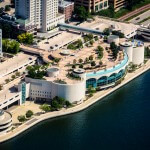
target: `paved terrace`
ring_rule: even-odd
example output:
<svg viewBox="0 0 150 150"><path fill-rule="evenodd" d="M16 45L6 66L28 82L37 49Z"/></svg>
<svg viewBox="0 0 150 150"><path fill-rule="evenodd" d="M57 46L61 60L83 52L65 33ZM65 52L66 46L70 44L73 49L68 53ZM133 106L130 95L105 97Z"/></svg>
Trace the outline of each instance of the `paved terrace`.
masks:
<svg viewBox="0 0 150 150"><path fill-rule="evenodd" d="M20 69L25 66L26 66L36 60L38 58L35 56L33 56L22 53L18 53L18 54L14 56L15 57L9 59L4 62L0 63L0 78L4 77L4 76L9 74L13 72L18 70L19 69Z"/></svg>
<svg viewBox="0 0 150 150"><path fill-rule="evenodd" d="M69 50L71 51L69 52L74 54L74 56L69 56L71 55L65 56L60 55L60 52L64 49L56 50L58 51L53 51L49 52L45 50L36 49L34 48L26 47L22 45L22 48L26 51L31 51L37 53L39 53L43 58L45 62L51 62L51 60L49 58L50 55L57 58L61 58L61 59L57 67L61 68L60 69L60 72L58 76L54 78L50 77L52 78L47 77L46 79L50 81L53 81L57 79L57 78L66 81L68 83L72 84L77 82L77 80L72 80L67 78L66 76L68 72L68 69L71 69L71 67L65 65L72 64L73 64L73 60L76 59L78 63L78 61L80 58L84 60L92 54L95 59L96 63L97 64L98 64L100 60L95 58L97 58L97 53L96 55L95 50L99 44L100 45L105 49L107 47L109 47L109 44L103 42L103 39L100 39L100 40L94 43L92 47L84 47L83 49L79 50ZM107 66L105 67L107 68L111 68L116 65L120 63L123 59L123 55L122 57L117 59L114 63L114 61L109 61L110 56L109 55L107 51L105 51L104 50L104 55L102 59L103 65ZM92 70L87 70L87 72L102 70L105 68L103 67L104 68L99 68ZM87 65L85 65L90 67L90 64ZM123 41L125 40L124 38Z"/></svg>
<svg viewBox="0 0 150 150"><path fill-rule="evenodd" d="M15 101L19 100L19 97L14 97L20 94L19 93L15 87L15 85L18 85L21 80L22 79L18 78L14 80L3 87L3 90L0 91L0 108L3 107L5 107L5 102L7 107L8 103L10 104L15 102Z"/></svg>
<svg viewBox="0 0 150 150"><path fill-rule="evenodd" d="M68 79L66 76L67 72L68 74L68 69L71 69L71 67L68 67L65 65L69 64L73 64L73 61L75 58L78 63L79 59L83 59L83 61L88 57L91 55L94 57L94 62L95 60L96 64L99 64L100 59L97 59L97 53L96 55L95 50L99 44L100 45L104 48L104 54L102 59L101 59L106 69L111 68L115 66L121 62L124 59L122 54L120 58L119 57L118 55L118 59L115 61L111 61L108 59L112 57L109 56L110 52L109 54L105 49L107 47L109 47L109 44L105 43L104 44L102 39L94 43L92 47L84 47L84 48L80 50L70 50L71 52L74 51L73 52L75 56L60 56L61 60L59 63L60 73L57 77L58 78L63 80L69 83L72 82L70 83L74 82L69 80ZM101 68L87 70L86 72L90 72L102 70L105 68L103 67L99 67ZM61 51L56 51L51 54L51 55L55 55L58 57L60 52ZM89 66L89 67L92 65L88 64L83 66ZM53 80L52 78L48 80Z"/></svg>
<svg viewBox="0 0 150 150"><path fill-rule="evenodd" d="M93 31L95 31L101 34L105 28L108 28L112 26L112 25L114 26L116 30L120 30L121 31L126 35L127 35L136 30L139 26L131 23L130 24L119 22L114 21L106 19L103 19L99 17L95 17L95 20L91 22L88 22L86 21L77 26L71 24L66 24L64 25L76 28L85 29ZM49 47L53 47L53 49L58 49L69 43L74 41L82 37L81 36L79 33L81 31L77 31L74 28L73 30L69 29L72 31L76 31L76 33L75 32L59 31L60 34L53 37L47 40L44 40L38 43L39 50L40 49L46 50L48 51L52 49Z"/></svg>

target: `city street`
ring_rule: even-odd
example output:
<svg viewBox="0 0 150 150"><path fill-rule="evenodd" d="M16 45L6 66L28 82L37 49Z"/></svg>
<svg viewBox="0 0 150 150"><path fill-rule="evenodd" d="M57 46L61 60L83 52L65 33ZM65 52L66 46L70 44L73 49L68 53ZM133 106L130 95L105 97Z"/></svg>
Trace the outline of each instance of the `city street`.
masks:
<svg viewBox="0 0 150 150"><path fill-rule="evenodd" d="M147 11L138 16L134 18L129 21L130 22L135 24L138 23L143 20L149 17L150 15L150 10ZM146 25L150 24L150 19L146 21L140 24Z"/></svg>

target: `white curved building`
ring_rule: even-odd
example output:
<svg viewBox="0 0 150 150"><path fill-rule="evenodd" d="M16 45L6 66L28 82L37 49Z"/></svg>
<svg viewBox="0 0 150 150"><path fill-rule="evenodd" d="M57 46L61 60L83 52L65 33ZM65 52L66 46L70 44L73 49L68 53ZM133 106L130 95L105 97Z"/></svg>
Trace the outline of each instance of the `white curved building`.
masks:
<svg viewBox="0 0 150 150"><path fill-rule="evenodd" d="M21 93L21 97L25 98L29 98L30 100L37 101L48 101L52 100L55 96L61 97L67 100L71 103L81 103L85 98L86 91L89 86L96 88L102 89L114 86L125 76L128 63L128 57L126 53L124 53L124 58L120 63L115 66L111 68L106 69L97 71L98 72L85 72L85 70L80 68L72 70L72 75L69 77L72 79L66 79L67 82L58 78L57 79L57 74L59 74L59 68L57 68L53 67L47 70L47 73L48 77L45 77L46 80L28 78L28 77L25 78L25 82L23 83L23 87L20 83L19 87Z"/></svg>
<svg viewBox="0 0 150 150"><path fill-rule="evenodd" d="M30 84L29 89L29 97L30 99L35 101L38 100L50 100L54 98L56 96L61 97L67 100L72 103L77 103L82 102L85 97L85 93L86 89L85 84L85 80L83 80L79 81L74 84L67 84L62 82L58 80L59 81L53 81L43 80L27 78L26 77L25 82Z"/></svg>
<svg viewBox="0 0 150 150"><path fill-rule="evenodd" d="M144 45L135 45L133 48L133 56L132 60L133 64L135 64L139 65L143 63L144 61Z"/></svg>
<svg viewBox="0 0 150 150"><path fill-rule="evenodd" d="M138 41L135 41L131 42L125 42L120 44L121 49L125 51L127 54L129 58L129 62L132 62L134 64L139 65L143 63L144 61L144 44L142 42Z"/></svg>
<svg viewBox="0 0 150 150"><path fill-rule="evenodd" d="M110 45L113 41L116 45L119 45L119 36L114 35L110 35L109 37L108 35L108 40L107 40Z"/></svg>
<svg viewBox="0 0 150 150"><path fill-rule="evenodd" d="M12 115L8 112L1 110L0 111L0 135L5 133L10 130L11 130L12 124Z"/></svg>
<svg viewBox="0 0 150 150"><path fill-rule="evenodd" d="M80 78L85 80L86 78L86 74L84 69L78 68L79 69L74 69L73 71L73 75L77 77L81 77Z"/></svg>
<svg viewBox="0 0 150 150"><path fill-rule="evenodd" d="M103 89L114 86L118 83L116 82L120 80L126 75L126 70L128 63L128 57L126 53L125 52L124 60L119 64L111 68L105 70L101 70L96 72L91 72L86 74L86 87L89 88L87 87L91 86L95 88Z"/></svg>
<svg viewBox="0 0 150 150"><path fill-rule="evenodd" d="M150 24L147 26L141 26L138 30L138 34L142 36L145 40L150 41Z"/></svg>
<svg viewBox="0 0 150 150"><path fill-rule="evenodd" d="M50 77L57 77L59 73L59 68L54 67L52 68L47 69L47 75Z"/></svg>
<svg viewBox="0 0 150 150"><path fill-rule="evenodd" d="M129 42L124 42L120 44L120 48L126 52L128 56L129 60L129 62L132 62L133 50L132 44Z"/></svg>

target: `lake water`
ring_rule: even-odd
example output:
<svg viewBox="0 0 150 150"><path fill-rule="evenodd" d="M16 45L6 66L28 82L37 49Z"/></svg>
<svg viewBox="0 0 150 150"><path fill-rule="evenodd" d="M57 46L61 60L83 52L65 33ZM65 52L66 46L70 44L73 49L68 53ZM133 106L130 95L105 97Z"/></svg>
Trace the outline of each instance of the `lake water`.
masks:
<svg viewBox="0 0 150 150"><path fill-rule="evenodd" d="M127 85L100 101L93 105L89 108L81 112L75 114L53 119L45 121L39 124L32 128L15 138L7 142L0 145L0 150L64 150L150 150L150 71L149 71Z"/></svg>

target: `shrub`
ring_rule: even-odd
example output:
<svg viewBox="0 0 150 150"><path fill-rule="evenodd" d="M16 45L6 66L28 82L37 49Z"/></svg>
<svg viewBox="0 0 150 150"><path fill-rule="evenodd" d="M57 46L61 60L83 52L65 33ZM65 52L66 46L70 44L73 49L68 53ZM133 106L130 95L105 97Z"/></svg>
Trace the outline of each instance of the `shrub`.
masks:
<svg viewBox="0 0 150 150"><path fill-rule="evenodd" d="M109 28L105 28L103 32L103 34L109 36L110 35L110 31Z"/></svg>
<svg viewBox="0 0 150 150"><path fill-rule="evenodd" d="M90 45L93 45L94 43L94 41L92 39L90 42Z"/></svg>
<svg viewBox="0 0 150 150"><path fill-rule="evenodd" d="M40 109L44 111L45 112L49 112L51 109L49 105L45 104L44 104L40 106Z"/></svg>
<svg viewBox="0 0 150 150"><path fill-rule="evenodd" d="M16 76L20 76L20 72L16 72L15 74Z"/></svg>
<svg viewBox="0 0 150 150"><path fill-rule="evenodd" d="M19 115L17 119L20 121L18 122L25 122L26 120L26 119L24 115L20 115L20 117Z"/></svg>
<svg viewBox="0 0 150 150"><path fill-rule="evenodd" d="M13 80L17 77L14 75L11 76L12 80Z"/></svg>
<svg viewBox="0 0 150 150"><path fill-rule="evenodd" d="M89 60L93 60L93 56L91 54L89 57Z"/></svg>
<svg viewBox="0 0 150 150"><path fill-rule="evenodd" d="M79 63L82 63L83 61L84 60L80 58L79 61Z"/></svg>
<svg viewBox="0 0 150 150"><path fill-rule="evenodd" d="M81 64L80 63L79 68L83 68L83 64Z"/></svg>
<svg viewBox="0 0 150 150"><path fill-rule="evenodd" d="M10 79L7 79L5 80L6 84L10 82Z"/></svg>
<svg viewBox="0 0 150 150"><path fill-rule="evenodd" d="M67 108L71 106L72 105L69 101L65 101L65 104Z"/></svg>
<svg viewBox="0 0 150 150"><path fill-rule="evenodd" d="M72 65L72 68L75 69L76 67L76 65Z"/></svg>
<svg viewBox="0 0 150 150"><path fill-rule="evenodd" d="M92 61L91 64L91 66L96 66L96 65L95 61Z"/></svg>
<svg viewBox="0 0 150 150"><path fill-rule="evenodd" d="M30 118L33 114L34 113L30 110L29 109L26 113L26 118Z"/></svg>

